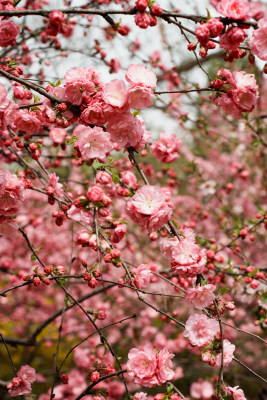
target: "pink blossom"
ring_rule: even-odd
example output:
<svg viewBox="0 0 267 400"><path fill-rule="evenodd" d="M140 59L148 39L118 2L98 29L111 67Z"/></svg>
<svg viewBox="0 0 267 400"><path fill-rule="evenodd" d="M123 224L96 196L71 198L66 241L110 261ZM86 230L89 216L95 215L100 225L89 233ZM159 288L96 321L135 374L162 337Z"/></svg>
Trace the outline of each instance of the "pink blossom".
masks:
<svg viewBox="0 0 267 400"><path fill-rule="evenodd" d="M104 193L102 188L96 185L92 185L88 190L86 195L87 199L93 202L100 202L102 198Z"/></svg>
<svg viewBox="0 0 267 400"><path fill-rule="evenodd" d="M138 392L140 393L135 393L134 397L133 395L133 400L147 400L147 394L143 392Z"/></svg>
<svg viewBox="0 0 267 400"><path fill-rule="evenodd" d="M262 18L264 18L265 12L265 11L262 7L262 3L257 1L255 2L250 2L249 4L250 8L248 16L252 18L253 18L258 21Z"/></svg>
<svg viewBox="0 0 267 400"><path fill-rule="evenodd" d="M159 383L156 375L157 363L157 355L155 350L149 343L142 348L138 349L134 348L129 351L128 357L128 361L126 366L130 376L134 377L134 382L143 386L147 387L151 387L155 386Z"/></svg>
<svg viewBox="0 0 267 400"><path fill-rule="evenodd" d="M102 96L105 102L115 107L121 108L126 104L127 98L127 89L125 84L122 80L114 79L104 85L103 88Z"/></svg>
<svg viewBox="0 0 267 400"><path fill-rule="evenodd" d="M151 98L155 97L151 89L146 87L140 86L133 86L129 89L128 94L128 105L133 109L143 110L152 105L153 104L151 100Z"/></svg>
<svg viewBox="0 0 267 400"><path fill-rule="evenodd" d="M194 288L188 288L186 292L184 298L186 303L191 303L195 306L194 307L198 309L202 309L208 306L213 302L215 298L215 294L213 292L216 288L217 287L211 284L208 284L203 286L198 285Z"/></svg>
<svg viewBox="0 0 267 400"><path fill-rule="evenodd" d="M85 209L75 207L73 204L67 212L67 215L70 219L74 221L83 222L90 225L93 223L93 216L92 212L84 210Z"/></svg>
<svg viewBox="0 0 267 400"><path fill-rule="evenodd" d="M49 135L50 139L56 144L60 144L64 143L65 137L66 139L67 131L67 130L63 128L55 127L50 130Z"/></svg>
<svg viewBox="0 0 267 400"><path fill-rule="evenodd" d="M246 0L221 0L216 6L217 11L223 15L230 18L235 19L245 19L250 9L249 4Z"/></svg>
<svg viewBox="0 0 267 400"><path fill-rule="evenodd" d="M173 378L174 374L172 370L172 364L171 360L174 356L174 354L170 354L166 348L162 350L157 354L155 350L149 343L142 348L138 349L135 348L130 350L128 357L127 368L129 375L134 377L134 382L147 387L152 387L158 385L160 385Z"/></svg>
<svg viewBox="0 0 267 400"><path fill-rule="evenodd" d="M52 173L48 175L49 181L49 185L54 189L54 193L57 197L61 197L63 194L63 186L60 182L59 184L59 177L55 174L57 173Z"/></svg>
<svg viewBox="0 0 267 400"><path fill-rule="evenodd" d="M87 68L85 67L74 67L69 69L66 73L64 77L64 82L68 82L83 81L89 81L93 82L96 86L101 86L100 75L96 72L94 67Z"/></svg>
<svg viewBox="0 0 267 400"><path fill-rule="evenodd" d="M9 393L11 397L28 394L30 394L32 390L31 387L31 383L33 383L36 379L36 374L35 369L31 368L29 365L25 365L21 367L17 374L18 376L19 377L15 377L12 381L7 387Z"/></svg>
<svg viewBox="0 0 267 400"><path fill-rule="evenodd" d="M172 212L172 208L170 204L165 200L160 191L156 186L145 185L135 193L135 194L129 201L128 199L126 210L131 219L136 223L150 232L160 229L169 219Z"/></svg>
<svg viewBox="0 0 267 400"><path fill-rule="evenodd" d="M130 171L122 171L121 174L121 181L131 187L134 185L136 185L138 182L136 176Z"/></svg>
<svg viewBox="0 0 267 400"><path fill-rule="evenodd" d="M202 249L196 244L192 241L186 238L184 238L173 248L171 266L172 270L174 274L178 274L182 277L193 277L203 272L205 266L207 261L206 253L205 249Z"/></svg>
<svg viewBox="0 0 267 400"><path fill-rule="evenodd" d="M82 125L79 125L74 129L73 134L79 136L75 144L78 148L81 154L82 161L86 161L95 158L104 159L108 153L112 150L113 146L110 140L110 134L99 127L90 128Z"/></svg>
<svg viewBox="0 0 267 400"><path fill-rule="evenodd" d="M67 101L74 105L81 105L86 94L90 94L94 92L95 91L95 87L94 83L89 81L78 80L76 81L68 82L64 85L65 89L65 96Z"/></svg>
<svg viewBox="0 0 267 400"><path fill-rule="evenodd" d="M3 47L8 47L9 45L14 46L16 43L16 36L20 33L20 29L18 25L16 25L13 21L9 20L1 20L0 23L0 46Z"/></svg>
<svg viewBox="0 0 267 400"><path fill-rule="evenodd" d="M157 376L160 384L164 384L167 381L172 380L174 376L174 372L172 369L172 364L171 360L174 356L174 354L170 354L167 349L168 348L165 348L159 352L158 357L158 367Z"/></svg>
<svg viewBox="0 0 267 400"><path fill-rule="evenodd" d="M9 238L14 237L14 236L16 232L19 228L18 224L12 219L8 218L4 216L0 216L0 237L1 235Z"/></svg>
<svg viewBox="0 0 267 400"><path fill-rule="evenodd" d="M40 118L37 117L36 113L24 110L19 109L13 113L9 117L12 122L11 125L15 132L22 131L29 133L36 133L40 130L41 126L41 122Z"/></svg>
<svg viewBox="0 0 267 400"><path fill-rule="evenodd" d="M134 282L136 286L138 289L142 289L148 286L150 282L151 274L152 276L151 271L149 265L145 264L141 264L139 267L134 270L135 275L134 280Z"/></svg>
<svg viewBox="0 0 267 400"><path fill-rule="evenodd" d="M64 22L64 17L63 13L57 10L53 10L49 15L49 22L53 24L54 25L59 26L63 24Z"/></svg>
<svg viewBox="0 0 267 400"><path fill-rule="evenodd" d="M135 147L141 140L143 136L144 132L142 125L138 119L134 117L131 113L124 113L122 114L115 114L109 118L107 126L107 131L110 133L112 141L115 142L120 146L128 148L129 147Z"/></svg>
<svg viewBox="0 0 267 400"><path fill-rule="evenodd" d="M239 386L232 387L228 386L225 389L227 394L232 395L233 399L234 400L246 400L243 390L239 388Z"/></svg>
<svg viewBox="0 0 267 400"><path fill-rule="evenodd" d="M213 394L214 394L214 390L212 385L210 382L206 381L200 381L198 382L194 382L190 387L190 394L194 399L209 400L211 399Z"/></svg>
<svg viewBox="0 0 267 400"><path fill-rule="evenodd" d="M131 64L127 70L125 75L126 79L130 84L132 86L141 86L149 88L153 88L156 86L157 80L155 73L150 69L145 68L142 64Z"/></svg>
<svg viewBox="0 0 267 400"><path fill-rule="evenodd" d="M123 224L121 224L117 226L112 233L111 240L114 243L118 243L122 240L126 233L126 226Z"/></svg>
<svg viewBox="0 0 267 400"><path fill-rule="evenodd" d="M258 29L254 30L253 33L252 39L250 41L250 48L253 54L257 56L261 59L266 61L267 59L267 17L260 19L258 23Z"/></svg>
<svg viewBox="0 0 267 400"><path fill-rule="evenodd" d="M235 118L241 118L242 113L240 109L232 100L226 93L223 93L221 94L213 100L216 105L222 107L222 110L228 114L230 114Z"/></svg>
<svg viewBox="0 0 267 400"><path fill-rule="evenodd" d="M181 142L176 136L174 133L168 135L166 132L161 132L160 137L157 141L152 144L150 148L151 154L155 156L160 162L168 163L168 164L174 161L179 158L179 154L178 153L181 147Z"/></svg>
<svg viewBox="0 0 267 400"><path fill-rule="evenodd" d="M202 347L206 345L215 338L214 337L220 330L218 321L214 319L209 318L205 315L197 314L193 314L187 319L185 329L184 336L187 337L191 345L194 346Z"/></svg>
<svg viewBox="0 0 267 400"><path fill-rule="evenodd" d="M100 95L96 96L87 98L84 99L86 103L86 107L83 111L80 117L82 121L86 123L87 124L99 125L100 126L104 125L107 121L108 116L112 111L112 106L106 104Z"/></svg>
<svg viewBox="0 0 267 400"><path fill-rule="evenodd" d="M232 75L230 82L233 88L232 95L233 100L238 107L244 112L250 112L255 108L258 96L258 86L256 82L254 74L247 74L243 71L235 71Z"/></svg>
<svg viewBox="0 0 267 400"><path fill-rule="evenodd" d="M223 339L223 364L224 366L228 366L231 362L234 356L233 355L233 354L235 350L235 345L231 344L226 338L224 341ZM215 366L220 367L221 363L221 353L219 354L217 354L215 360Z"/></svg>
<svg viewBox="0 0 267 400"><path fill-rule="evenodd" d="M12 216L18 213L18 212L21 207L22 202L24 199L24 188L21 182L16 175L8 171L0 170L0 215L7 216Z"/></svg>
<svg viewBox="0 0 267 400"><path fill-rule="evenodd" d="M140 12L138 11L135 16L135 21L136 25L140 27L142 29L146 29L150 24L150 18L148 14L144 12Z"/></svg>
<svg viewBox="0 0 267 400"><path fill-rule="evenodd" d="M225 33L221 35L219 39L220 47L226 50L233 50L237 49L247 36L246 32L242 29L238 27L229 27Z"/></svg>
<svg viewBox="0 0 267 400"><path fill-rule="evenodd" d="M178 245L179 241L177 237L172 237L174 238L162 238L159 243L160 249L161 252L167 257L172 257L172 253L175 247Z"/></svg>

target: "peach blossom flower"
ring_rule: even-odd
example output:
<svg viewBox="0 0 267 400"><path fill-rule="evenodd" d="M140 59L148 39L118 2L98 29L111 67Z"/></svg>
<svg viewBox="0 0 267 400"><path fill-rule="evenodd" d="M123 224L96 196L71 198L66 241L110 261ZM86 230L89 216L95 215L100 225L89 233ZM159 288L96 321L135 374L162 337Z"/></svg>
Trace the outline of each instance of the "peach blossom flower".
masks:
<svg viewBox="0 0 267 400"><path fill-rule="evenodd" d="M79 125L74 129L73 134L78 136L75 146L80 150L82 160L84 161L96 158L100 159L104 159L108 153L112 150L113 146L110 140L110 134L99 127L90 128L83 125Z"/></svg>
<svg viewBox="0 0 267 400"><path fill-rule="evenodd" d="M260 19L258 23L258 29L254 30L253 33L252 39L250 41L250 48L253 54L257 56L261 59L266 61L267 59L267 17Z"/></svg>
<svg viewBox="0 0 267 400"><path fill-rule="evenodd" d="M0 23L0 46L3 47L8 47L9 45L14 46L16 43L16 36L20 33L20 29L18 25L16 25L13 21L9 20L1 20Z"/></svg>
<svg viewBox="0 0 267 400"><path fill-rule="evenodd" d="M135 85L149 88L153 88L156 86L157 80L155 73L150 69L145 68L142 64L131 64L127 70L125 75L126 79L130 84L131 86L135 86Z"/></svg>
<svg viewBox="0 0 267 400"><path fill-rule="evenodd" d="M215 338L214 337L220 330L218 321L214 319L209 318L205 315L197 314L192 314L186 322L185 330L183 334L187 337L191 345L194 346L202 347L206 345Z"/></svg>
<svg viewBox="0 0 267 400"><path fill-rule="evenodd" d="M22 202L24 199L24 188L22 183L17 176L9 171L0 170L0 215L7 216L12 216L18 213L18 212L21 207Z"/></svg>
<svg viewBox="0 0 267 400"><path fill-rule="evenodd" d="M239 386L232 387L228 386L226 388L226 393L232 395L233 399L234 400L246 400L243 390L239 388Z"/></svg>
<svg viewBox="0 0 267 400"><path fill-rule="evenodd" d="M165 132L161 132L160 137L159 139L152 144L150 148L151 154L155 156L160 162L167 163L169 164L179 158L179 154L178 153L181 147L181 142L176 136L174 133L170 134L168 134Z"/></svg>
<svg viewBox="0 0 267 400"><path fill-rule="evenodd" d="M138 289L142 289L149 285L150 282L151 272L149 265L145 264L141 264L139 267L134 270L135 275L134 280L134 282L136 286Z"/></svg>
<svg viewBox="0 0 267 400"><path fill-rule="evenodd" d="M169 219L172 212L172 208L170 204L164 198L161 193L160 189L154 186L145 185L135 193L135 194L127 203L126 210L131 219L136 223L142 227L146 228L150 232L160 229Z"/></svg>
<svg viewBox="0 0 267 400"><path fill-rule="evenodd" d="M114 79L107 83L103 86L102 96L104 101L109 104L115 107L121 108L126 104L128 91L125 84L122 80Z"/></svg>
<svg viewBox="0 0 267 400"><path fill-rule="evenodd" d="M226 338L224 341L223 339L223 364L224 366L228 366L231 362L234 356L233 355L233 354L235 350L235 345L231 344ZM217 354L215 360L215 366L220 367L221 363L221 353L219 354Z"/></svg>
<svg viewBox="0 0 267 400"><path fill-rule="evenodd" d="M198 309L202 309L208 306L213 302L215 298L215 294L212 292L216 289L216 285L208 284L203 286L198 285L194 288L188 288L186 292L184 298L186 303L191 303L195 306L194 307Z"/></svg>
<svg viewBox="0 0 267 400"><path fill-rule="evenodd" d="M200 381L198 382L194 382L190 387L190 394L194 399L209 400L211 399L213 394L214 394L214 390L212 385L210 382L206 381Z"/></svg>

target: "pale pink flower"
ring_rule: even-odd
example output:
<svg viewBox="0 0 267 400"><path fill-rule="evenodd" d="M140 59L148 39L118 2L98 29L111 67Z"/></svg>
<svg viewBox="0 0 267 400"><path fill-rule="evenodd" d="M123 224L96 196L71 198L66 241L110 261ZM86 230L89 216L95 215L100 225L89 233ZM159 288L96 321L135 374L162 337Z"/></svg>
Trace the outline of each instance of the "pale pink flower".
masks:
<svg viewBox="0 0 267 400"><path fill-rule="evenodd" d="M237 49L247 36L246 32L242 29L238 27L229 27L226 32L221 35L219 39L220 47L226 50L233 50Z"/></svg>
<svg viewBox="0 0 267 400"><path fill-rule="evenodd" d="M40 130L41 126L41 120L38 118L36 113L21 109L19 109L13 113L9 117L12 122L11 123L12 128L15 132L22 131L29 133L36 133Z"/></svg>
<svg viewBox="0 0 267 400"><path fill-rule="evenodd" d="M0 237L1 235L9 238L14 237L14 236L19 228L18 224L12 219L8 218L4 216L0 216Z"/></svg>
<svg viewBox="0 0 267 400"><path fill-rule="evenodd" d="M163 253L166 257L170 257L171 259L172 255L173 249L178 245L179 241L177 237L172 237L174 238L161 238L159 244L161 253Z"/></svg>
<svg viewBox="0 0 267 400"><path fill-rule="evenodd" d="M143 392L138 392L140 393L135 393L134 397L133 395L133 400L147 400L147 394Z"/></svg>
<svg viewBox="0 0 267 400"><path fill-rule="evenodd" d="M0 84L0 112L4 112L11 101L8 95L8 92L5 86L1 83Z"/></svg>
<svg viewBox="0 0 267 400"><path fill-rule="evenodd" d="M255 76L252 74L247 74L243 71L235 71L232 75L230 82L232 86L233 91L232 92L232 98L236 105L244 112L248 112L252 111L255 107L257 102L258 94L258 86L256 82Z"/></svg>
<svg viewBox="0 0 267 400"><path fill-rule="evenodd" d="M226 93L223 93L221 94L213 100L216 105L222 107L222 109L225 113L230 114L235 118L241 118L242 114L241 110Z"/></svg>
<svg viewBox="0 0 267 400"><path fill-rule="evenodd" d="M35 369L32 368L28 365L23 365L17 374L18 376L13 379L11 383L7 386L8 390L9 393L11 397L28 394L30 394L32 390L31 387L31 383L33 383L36 379L36 374Z"/></svg>
<svg viewBox="0 0 267 400"><path fill-rule="evenodd" d="M121 174L121 181L131 187L134 185L136 185L138 182L136 177L133 172L129 171L122 171Z"/></svg>
<svg viewBox="0 0 267 400"><path fill-rule="evenodd" d="M250 48L253 54L257 56L261 59L266 61L267 59L267 17L260 19L258 23L258 29L254 30L253 33L252 39L250 41Z"/></svg>
<svg viewBox="0 0 267 400"><path fill-rule="evenodd" d="M214 389L211 383L207 381L201 381L199 382L195 382L191 384L190 389L190 394L194 399L209 400L211 399L213 394L214 394Z"/></svg>
<svg viewBox="0 0 267 400"><path fill-rule="evenodd" d="M127 70L125 75L126 79L130 84L132 86L142 86L150 88L154 88L156 86L157 80L155 73L150 69L145 68L142 64L131 64Z"/></svg>
<svg viewBox="0 0 267 400"><path fill-rule="evenodd" d="M87 124L99 125L100 126L104 125L107 121L108 116L112 111L112 106L106 104L100 95L97 95L93 97L89 97L85 99L86 103L86 107L83 111L80 117L82 121L86 123Z"/></svg>
<svg viewBox="0 0 267 400"><path fill-rule="evenodd" d="M183 334L187 337L191 345L194 346L202 347L206 345L213 340L215 335L220 331L219 324L217 320L209 318L205 315L199 314L192 314L186 322L185 330Z"/></svg>
<svg viewBox="0 0 267 400"><path fill-rule="evenodd" d="M22 183L17 176L9 171L0 170L0 215L7 216L12 216L18 213L18 212L21 207L22 202L24 199L24 188Z"/></svg>
<svg viewBox="0 0 267 400"><path fill-rule="evenodd" d="M168 348L165 348L159 352L157 357L158 359L158 365L157 376L160 384L164 384L167 381L172 380L174 376L174 372L172 369L172 362L171 360L174 356L174 354L170 354L167 349Z"/></svg>
<svg viewBox="0 0 267 400"><path fill-rule="evenodd" d="M114 148L110 140L110 134L99 127L90 128L83 125L79 125L74 129L73 134L79 136L75 144L80 151L82 160L85 161L96 158L104 159L109 152Z"/></svg>
<svg viewBox="0 0 267 400"><path fill-rule="evenodd" d="M54 171L53 173L52 173L48 175L49 181L49 185L54 189L54 193L57 197L61 197L62 196L64 191L63 190L63 186L60 182L59 184L59 178Z"/></svg>
<svg viewBox="0 0 267 400"><path fill-rule="evenodd" d="M151 154L155 156L160 162L167 163L169 164L179 158L179 154L178 153L180 150L181 146L181 142L176 136L174 133L170 134L168 134L165 132L161 132L160 137L157 141L152 144L150 148Z"/></svg>
<svg viewBox="0 0 267 400"><path fill-rule="evenodd" d="M67 71L64 77L64 82L74 82L79 80L82 81L89 81L93 82L96 86L101 86L100 75L96 71L94 67L88 67L90 68L82 67L73 67Z"/></svg>
<svg viewBox="0 0 267 400"><path fill-rule="evenodd" d="M232 395L233 399L236 400L246 400L246 398L242 389L238 386L232 387L228 386L224 389L226 389L226 393Z"/></svg>
<svg viewBox="0 0 267 400"><path fill-rule="evenodd" d="M92 225L93 223L93 215L91 211L87 211L81 208L77 208L73 204L67 212L67 215L70 219L74 221L83 222L87 224Z"/></svg>
<svg viewBox="0 0 267 400"><path fill-rule="evenodd" d="M142 227L146 228L150 232L160 229L164 224L168 222L172 212L172 208L170 204L165 200L160 191L156 186L145 185L135 193L135 194L127 203L126 210L131 219L136 223Z"/></svg>
<svg viewBox="0 0 267 400"><path fill-rule="evenodd" d="M208 284L203 286L198 285L194 288L188 288L186 292L184 298L186 303L191 303L195 306L194 307L198 309L202 309L208 306L213 302L215 298L215 294L212 292L216 289L216 285Z"/></svg>
<svg viewBox="0 0 267 400"><path fill-rule="evenodd" d="M157 357L156 350L149 343L142 348L138 349L134 348L129 351L128 357L128 361L126 366L130 376L134 377L134 382L143 386L147 387L151 387L155 386L159 383L156 375L157 365Z"/></svg>
<svg viewBox="0 0 267 400"><path fill-rule="evenodd" d="M231 362L234 356L233 354L235 350L235 345L231 344L226 338L224 341L223 339L223 364L224 366L228 366ZM221 353L219 354L217 354L215 360L215 366L220 367L221 363Z"/></svg>
<svg viewBox="0 0 267 400"><path fill-rule="evenodd" d="M191 241L186 238L181 240L174 249L173 247L171 266L171 268L174 274L178 274L182 277L193 277L203 272L205 266L207 261L206 253L206 249L201 249L198 245Z"/></svg>
<svg viewBox="0 0 267 400"><path fill-rule="evenodd" d="M56 144L60 144L64 143L65 137L66 139L67 131L67 130L63 128L55 127L50 130L49 135L50 139Z"/></svg>
<svg viewBox="0 0 267 400"><path fill-rule="evenodd" d="M253 18L258 21L263 18L264 18L265 12L265 11L262 7L262 3L258 1L254 2L250 2L249 4L250 8L248 15L249 17Z"/></svg>
<svg viewBox="0 0 267 400"><path fill-rule="evenodd" d="M126 104L128 92L125 84L122 80L114 79L107 83L103 86L102 96L104 101L109 104L115 107L121 108Z"/></svg>
<svg viewBox="0 0 267 400"><path fill-rule="evenodd" d="M2 47L6 47L10 45L13 46L16 44L16 36L20 33L20 29L18 25L16 25L13 21L9 20L1 20L0 23L0 46Z"/></svg>
<svg viewBox="0 0 267 400"><path fill-rule="evenodd" d="M135 275L134 278L134 282L136 286L138 289L142 289L148 286L149 285L151 276L152 276L151 271L149 265L145 264L141 264L139 267L134 270Z"/></svg>
<svg viewBox="0 0 267 400"><path fill-rule="evenodd" d="M250 9L248 1L244 0L221 0L216 6L217 11L223 15L230 18L235 19L245 19Z"/></svg>
<svg viewBox="0 0 267 400"><path fill-rule="evenodd" d="M107 125L107 131L110 133L112 141L116 143L120 146L128 148L129 147L135 147L141 140L144 134L144 130L140 121L136 118L130 113L125 113L119 114L115 113L114 115L109 118Z"/></svg>
<svg viewBox="0 0 267 400"><path fill-rule="evenodd" d="M151 99L155 97L151 89L143 86L132 86L128 91L128 105L133 109L139 110L143 110L152 105L153 104L151 100Z"/></svg>
<svg viewBox="0 0 267 400"><path fill-rule="evenodd" d="M85 96L88 94L92 94L95 90L95 86L93 82L87 81L78 80L76 81L68 82L64 85L65 91L66 100L72 104L75 105L81 105Z"/></svg>

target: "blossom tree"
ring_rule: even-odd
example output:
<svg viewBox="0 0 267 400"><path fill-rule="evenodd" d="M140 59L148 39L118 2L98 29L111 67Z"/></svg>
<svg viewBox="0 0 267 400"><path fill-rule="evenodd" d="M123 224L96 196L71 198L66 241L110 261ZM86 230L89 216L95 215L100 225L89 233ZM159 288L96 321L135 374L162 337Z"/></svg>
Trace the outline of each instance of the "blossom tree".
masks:
<svg viewBox="0 0 267 400"><path fill-rule="evenodd" d="M265 2L241 0L212 0L204 2L179 2L179 9L169 0L92 0L88 1L0 0L0 268L1 272L0 291L1 313L0 334L1 356L0 397L45 400L158 400L213 399L224 400L267 399L266 359L267 299L266 231L267 227L266 189L267 25L267 8Z"/></svg>

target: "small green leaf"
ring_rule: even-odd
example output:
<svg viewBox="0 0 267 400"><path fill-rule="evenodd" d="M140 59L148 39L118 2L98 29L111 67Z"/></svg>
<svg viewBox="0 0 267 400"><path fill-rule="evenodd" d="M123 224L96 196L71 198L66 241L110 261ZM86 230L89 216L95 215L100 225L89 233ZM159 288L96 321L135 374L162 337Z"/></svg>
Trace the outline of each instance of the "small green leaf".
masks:
<svg viewBox="0 0 267 400"><path fill-rule="evenodd" d="M73 136L68 142L68 144L72 144L72 143L76 142L76 141L78 138L78 136Z"/></svg>
<svg viewBox="0 0 267 400"><path fill-rule="evenodd" d="M133 112L133 116L135 117L141 113L141 111L137 110Z"/></svg>
<svg viewBox="0 0 267 400"><path fill-rule="evenodd" d="M113 168L108 167L110 168L108 168L112 174L112 179L115 184L119 183L120 181L119 175L118 171Z"/></svg>
<svg viewBox="0 0 267 400"><path fill-rule="evenodd" d="M211 17L210 13L208 9L208 8L206 8L207 14L207 22Z"/></svg>
<svg viewBox="0 0 267 400"><path fill-rule="evenodd" d="M105 345L102 343L101 343L97 345L96 348L99 348Z"/></svg>
<svg viewBox="0 0 267 400"><path fill-rule="evenodd" d="M173 385L171 384L169 384L167 388L167 393L169 394L173 389Z"/></svg>
<svg viewBox="0 0 267 400"><path fill-rule="evenodd" d="M34 262L37 258L33 253L31 256L31 261Z"/></svg>
<svg viewBox="0 0 267 400"><path fill-rule="evenodd" d="M39 97L38 96L34 94L34 103L37 103L39 101Z"/></svg>
<svg viewBox="0 0 267 400"><path fill-rule="evenodd" d="M219 289L218 295L220 296L228 292L229 292L229 288L225 287L223 287Z"/></svg>
<svg viewBox="0 0 267 400"><path fill-rule="evenodd" d="M105 164L103 163L98 162L100 161L94 161L93 165L92 163L92 167L95 171L96 170L102 167L105 167Z"/></svg>

